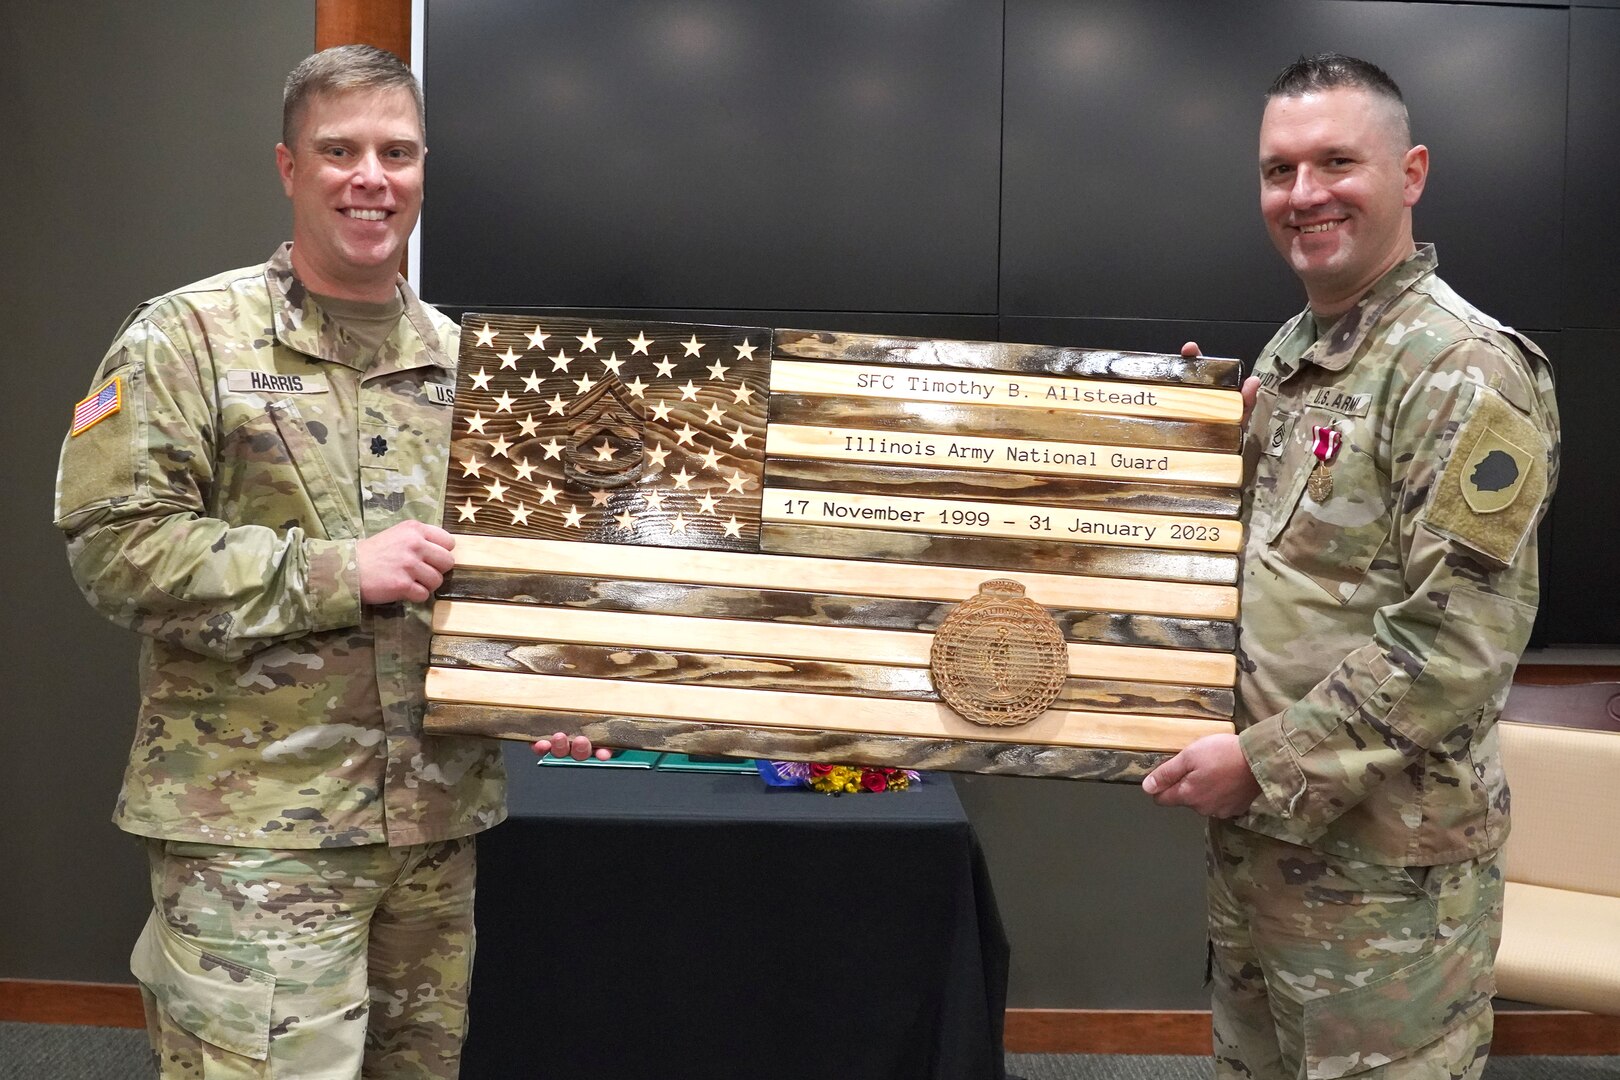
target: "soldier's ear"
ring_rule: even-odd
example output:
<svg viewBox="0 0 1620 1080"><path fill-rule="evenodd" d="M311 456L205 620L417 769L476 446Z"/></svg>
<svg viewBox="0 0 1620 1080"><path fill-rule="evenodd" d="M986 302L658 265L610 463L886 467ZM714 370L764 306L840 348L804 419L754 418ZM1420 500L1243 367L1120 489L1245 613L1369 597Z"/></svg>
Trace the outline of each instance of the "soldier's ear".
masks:
<svg viewBox="0 0 1620 1080"><path fill-rule="evenodd" d="M292 151L283 143L278 143L275 148L275 152L278 172L286 195L290 198L292 194L292 184L294 165L294 159Z"/></svg>
<svg viewBox="0 0 1620 1080"><path fill-rule="evenodd" d="M1404 173L1403 196L1404 206L1410 208L1418 202L1425 188L1429 164L1429 152L1427 147L1420 144L1408 149L1403 158L1403 169Z"/></svg>

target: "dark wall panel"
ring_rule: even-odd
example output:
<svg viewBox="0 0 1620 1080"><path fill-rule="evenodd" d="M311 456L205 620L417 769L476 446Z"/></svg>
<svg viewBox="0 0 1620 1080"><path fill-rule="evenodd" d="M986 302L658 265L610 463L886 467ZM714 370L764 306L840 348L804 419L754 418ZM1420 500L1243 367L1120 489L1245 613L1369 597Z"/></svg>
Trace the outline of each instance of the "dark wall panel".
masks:
<svg viewBox="0 0 1620 1080"><path fill-rule="evenodd" d="M1620 559L1616 555L1616 538L1620 536L1620 486L1615 483L1613 437L1616 416L1620 416L1620 388L1613 377L1616 356L1620 356L1620 330L1567 330L1560 334L1559 399L1563 425L1562 476L1554 499L1552 528L1556 553L1544 575L1543 605L1547 615L1547 644L1620 644Z"/></svg>
<svg viewBox="0 0 1620 1080"><path fill-rule="evenodd" d="M924 4L839 0L814 4L762 4L749 0L673 4L643 0L575 0L537 5L524 0L434 0L426 27L430 188L422 239L424 293L448 304L529 304L973 312L995 312L1002 11L999 0L939 0Z"/></svg>
<svg viewBox="0 0 1620 1080"><path fill-rule="evenodd" d="M1577 9L1571 12L1568 148L1565 218L1570 225L1565 234L1566 324L1570 326L1620 328L1620 216L1616 211L1616 193L1620 186L1620 10Z"/></svg>
<svg viewBox="0 0 1620 1080"><path fill-rule="evenodd" d="M1531 327L1558 326L1558 262L1562 174L1568 11L1550 9L1332 0L1232 0L1217 5L1171 0L1007 0L1002 311L1011 314L1276 321L1302 306L1301 290L1270 248L1259 219L1255 147L1264 89L1279 69L1301 54L1334 49L1374 59L1403 84L1418 135L1432 150L1431 182L1416 215L1418 240L1438 243L1444 275L1469 298L1504 321Z"/></svg>
<svg viewBox="0 0 1620 1080"><path fill-rule="evenodd" d="M922 314L901 312L638 308L569 308L518 306L475 306L457 307L438 305L442 311L459 321L466 310L490 313L528 313L540 316L697 323L817 330L990 341L997 340L997 319L991 315Z"/></svg>

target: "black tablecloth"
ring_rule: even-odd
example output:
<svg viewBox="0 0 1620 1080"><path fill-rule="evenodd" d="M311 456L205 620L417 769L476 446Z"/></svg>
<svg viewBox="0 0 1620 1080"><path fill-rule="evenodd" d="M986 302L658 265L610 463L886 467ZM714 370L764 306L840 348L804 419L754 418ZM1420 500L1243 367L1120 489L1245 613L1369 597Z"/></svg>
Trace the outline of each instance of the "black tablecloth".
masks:
<svg viewBox="0 0 1620 1080"><path fill-rule="evenodd" d="M537 767L525 746L509 752L511 820L479 838L478 945L463 1080L735 1078L999 1080L1008 951L980 851L949 779L941 774L905 793L832 797L797 789L769 789L754 775Z"/></svg>

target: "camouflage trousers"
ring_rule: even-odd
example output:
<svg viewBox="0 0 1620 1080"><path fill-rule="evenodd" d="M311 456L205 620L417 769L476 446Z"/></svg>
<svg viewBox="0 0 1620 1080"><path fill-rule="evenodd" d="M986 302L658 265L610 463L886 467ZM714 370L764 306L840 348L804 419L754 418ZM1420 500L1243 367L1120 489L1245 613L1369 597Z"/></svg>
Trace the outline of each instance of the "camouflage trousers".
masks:
<svg viewBox="0 0 1620 1080"><path fill-rule="evenodd" d="M1501 931L1502 878L1495 851L1470 861L1427 867L1381 866L1330 856L1214 820L1209 829L1209 926L1213 971L1213 1015L1217 1077L1257 1080L1329 1080L1340 1077L1385 1080L1476 1080L1483 1072L1492 1035L1493 963Z"/></svg>
<svg viewBox="0 0 1620 1080"><path fill-rule="evenodd" d="M458 1072L473 951L474 840L469 837L415 846L271 850L157 840L147 841L154 910L132 954L131 968L142 987L150 1039L162 1078L197 1080L455 1078Z"/></svg>

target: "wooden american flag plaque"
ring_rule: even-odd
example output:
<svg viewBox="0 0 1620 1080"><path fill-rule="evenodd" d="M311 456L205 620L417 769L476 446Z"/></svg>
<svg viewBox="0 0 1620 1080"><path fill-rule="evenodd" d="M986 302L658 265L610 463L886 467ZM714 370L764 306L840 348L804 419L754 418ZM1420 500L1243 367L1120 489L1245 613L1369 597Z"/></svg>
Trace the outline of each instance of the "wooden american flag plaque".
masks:
<svg viewBox="0 0 1620 1080"><path fill-rule="evenodd" d="M1108 780L1133 780L1200 735L1233 730L1241 401L1235 360L748 327L468 314L463 323L444 526L457 535L457 566L437 595L426 726L430 731L528 739L563 731L622 748ZM1012 581L1056 622L1067 658L1049 707L1023 724L987 727L944 704L928 666L935 629L988 580Z"/></svg>

